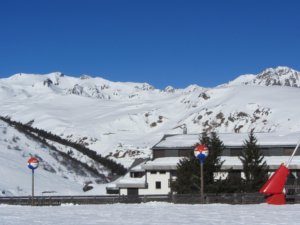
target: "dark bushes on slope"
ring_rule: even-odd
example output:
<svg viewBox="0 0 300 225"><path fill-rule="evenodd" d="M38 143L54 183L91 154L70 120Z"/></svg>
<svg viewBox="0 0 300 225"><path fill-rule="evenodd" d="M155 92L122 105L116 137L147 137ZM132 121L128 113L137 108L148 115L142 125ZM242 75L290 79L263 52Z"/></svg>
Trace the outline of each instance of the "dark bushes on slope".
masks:
<svg viewBox="0 0 300 225"><path fill-rule="evenodd" d="M62 138L50 132L36 128L33 127L27 124L23 124L19 122L11 120L9 117L4 117L0 116L0 119L6 122L11 125L15 126L18 129L35 133L40 137L68 146L74 148L78 151L92 159L100 163L104 166L111 170L112 173L115 174L114 173L118 175L123 175L127 172L126 168L122 165L110 159L101 156L101 155L97 154L97 152L86 147L81 144L76 143Z"/></svg>

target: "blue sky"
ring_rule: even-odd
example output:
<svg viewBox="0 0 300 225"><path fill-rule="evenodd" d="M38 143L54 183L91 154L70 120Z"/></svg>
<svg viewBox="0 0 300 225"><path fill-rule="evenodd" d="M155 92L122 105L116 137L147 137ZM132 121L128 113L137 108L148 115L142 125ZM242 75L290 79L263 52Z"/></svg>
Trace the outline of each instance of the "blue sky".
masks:
<svg viewBox="0 0 300 225"><path fill-rule="evenodd" d="M190 84L197 84L201 86L212 87L233 79L240 74L251 73L257 73L266 68L284 65L300 70L300 1L260 0L218 0L196 1L188 0L139 0L135 1L127 0L27 0L1 0L0 5L0 77L6 77L19 72L32 73L46 73L54 71L60 71L66 74L78 76L82 74L90 74L96 76L100 76L113 81L124 81L147 82L159 88L169 85L177 87L184 87Z"/></svg>

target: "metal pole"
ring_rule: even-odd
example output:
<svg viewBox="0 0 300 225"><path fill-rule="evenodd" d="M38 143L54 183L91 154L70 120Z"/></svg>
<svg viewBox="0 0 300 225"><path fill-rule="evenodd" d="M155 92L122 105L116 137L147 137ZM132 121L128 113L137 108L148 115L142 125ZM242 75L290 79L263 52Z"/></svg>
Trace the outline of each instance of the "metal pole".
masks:
<svg viewBox="0 0 300 225"><path fill-rule="evenodd" d="M203 164L201 161L200 166L200 174L201 184L200 193L201 199L201 203L204 203L204 183L203 168Z"/></svg>
<svg viewBox="0 0 300 225"><path fill-rule="evenodd" d="M34 171L32 168L32 207L34 204Z"/></svg>
<svg viewBox="0 0 300 225"><path fill-rule="evenodd" d="M286 164L287 169L288 168L293 158L299 147L300 143L300 139L299 139L297 144L294 150L287 163Z"/></svg>

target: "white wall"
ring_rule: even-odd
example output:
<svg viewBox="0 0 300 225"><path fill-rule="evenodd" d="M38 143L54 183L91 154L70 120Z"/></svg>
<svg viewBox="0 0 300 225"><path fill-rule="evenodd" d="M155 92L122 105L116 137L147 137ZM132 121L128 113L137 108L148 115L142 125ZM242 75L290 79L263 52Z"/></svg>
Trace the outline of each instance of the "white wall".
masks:
<svg viewBox="0 0 300 225"><path fill-rule="evenodd" d="M165 174L163 174L158 171L154 174L153 174L149 171L148 170L146 175L147 177L148 189L139 189L139 195L154 194L169 194L171 190L169 186L170 172L168 171L165 172ZM161 189L156 189L156 181L161 182Z"/></svg>
<svg viewBox="0 0 300 225"><path fill-rule="evenodd" d="M171 192L171 188L169 186L170 179L171 175L170 176L170 171L165 171L165 173L162 173L158 171L157 170L155 174L153 174L149 171L146 172L146 173L148 188L139 188L138 190L138 194L141 195L151 195L168 194ZM214 173L214 179L220 179L225 180L228 176L228 172L216 172L218 173ZM120 191L120 195L127 195L128 193L127 188L121 188ZM159 189L156 188L156 183L157 181L161 182L161 188ZM172 180L176 180L177 176L172 176ZM241 175L243 179L245 177L243 171Z"/></svg>
<svg viewBox="0 0 300 225"><path fill-rule="evenodd" d="M120 188L120 195L127 195L127 188Z"/></svg>

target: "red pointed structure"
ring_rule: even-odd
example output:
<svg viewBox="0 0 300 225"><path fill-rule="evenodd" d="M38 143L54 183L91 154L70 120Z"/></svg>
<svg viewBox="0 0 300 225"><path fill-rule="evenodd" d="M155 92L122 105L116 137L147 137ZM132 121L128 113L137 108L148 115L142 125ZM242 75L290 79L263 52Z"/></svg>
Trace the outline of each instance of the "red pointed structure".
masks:
<svg viewBox="0 0 300 225"><path fill-rule="evenodd" d="M281 205L286 203L285 196L283 192L285 184L286 184L287 178L289 174L289 169L283 164L281 164L279 168L276 171L263 186L260 190L259 192L266 195L267 196L267 200L266 200L268 204Z"/></svg>
<svg viewBox="0 0 300 225"><path fill-rule="evenodd" d="M300 144L300 140L299 140L291 156L286 164L281 164L280 166L275 172L263 186L259 191L260 193L265 194L267 198L266 201L269 204L277 205L281 205L286 204L286 200L284 192L284 187L286 183L288 176L290 172L288 168Z"/></svg>

